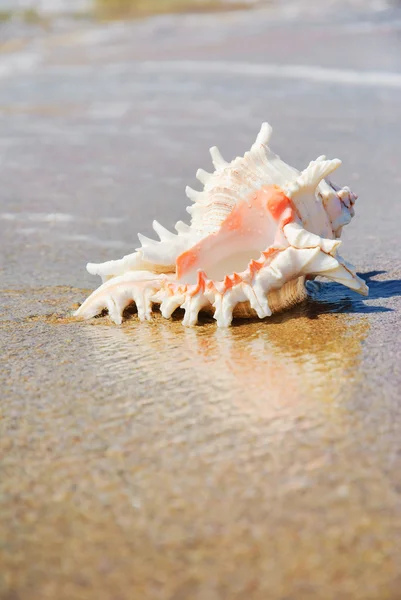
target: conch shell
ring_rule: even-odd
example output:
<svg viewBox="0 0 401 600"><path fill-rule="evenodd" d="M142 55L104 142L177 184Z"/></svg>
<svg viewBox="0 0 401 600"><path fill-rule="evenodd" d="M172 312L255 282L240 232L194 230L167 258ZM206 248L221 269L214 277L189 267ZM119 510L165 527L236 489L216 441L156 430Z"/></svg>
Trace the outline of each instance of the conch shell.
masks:
<svg viewBox="0 0 401 600"><path fill-rule="evenodd" d="M205 186L201 192L187 187L186 194L194 204L186 209L191 215L191 225L177 221L174 234L154 220L153 227L160 240L153 240L139 234L141 248L119 260L87 265L89 273L102 276L103 284L91 294L76 312L76 316L88 319L107 309L110 317L117 325L122 322L124 308L135 302L140 320L150 319L154 305L159 305L162 316L169 318L178 307L185 310L183 325L196 325L200 311L212 313L219 326L230 326L233 316L265 318L306 298L305 281L319 275L340 283L364 295L368 293L367 285L338 253L342 228L353 218L356 196L348 187L338 188L325 179L342 164L339 159L328 160L322 155L301 172L284 162L267 147L272 130L268 123L264 123L250 151L227 164L216 147L210 149L215 171L211 174L199 169L196 177Z"/></svg>

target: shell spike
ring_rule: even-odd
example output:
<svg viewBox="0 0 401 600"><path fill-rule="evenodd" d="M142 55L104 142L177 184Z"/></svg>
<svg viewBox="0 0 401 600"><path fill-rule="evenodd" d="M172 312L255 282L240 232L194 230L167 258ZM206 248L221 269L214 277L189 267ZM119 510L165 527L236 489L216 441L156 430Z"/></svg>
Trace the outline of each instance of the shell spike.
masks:
<svg viewBox="0 0 401 600"><path fill-rule="evenodd" d="M209 304L209 302L205 296L201 293L195 296L187 295L184 303L180 306L185 310L185 314L183 320L183 326L193 326L197 324L198 320L198 316L203 307Z"/></svg>
<svg viewBox="0 0 401 600"><path fill-rule="evenodd" d="M158 243L157 241L150 238L140 233L138 233L138 238L141 244L142 248L146 246L153 245Z"/></svg>
<svg viewBox="0 0 401 600"><path fill-rule="evenodd" d="M229 164L225 160L216 146L210 148L210 152L212 159L213 164L216 170L225 166Z"/></svg>
<svg viewBox="0 0 401 600"><path fill-rule="evenodd" d="M199 269L197 272L197 281L195 290L195 294L200 292L204 293L207 280L207 278L205 272Z"/></svg>
<svg viewBox="0 0 401 600"><path fill-rule="evenodd" d="M319 247L328 254L335 256L336 253L342 242L338 239L329 239L323 238L306 230L301 224L294 222L290 222L284 226L283 231L290 245L294 248L302 249L315 248Z"/></svg>
<svg viewBox="0 0 401 600"><path fill-rule="evenodd" d="M251 260L248 267L250 272L252 276L260 270L263 266L263 264L255 260Z"/></svg>
<svg viewBox="0 0 401 600"><path fill-rule="evenodd" d="M296 194L301 193L314 192L321 181L329 175L342 164L339 159L325 160L323 155L316 160L311 162L308 166L299 176L295 181L288 184L284 189L289 197L292 197Z"/></svg>
<svg viewBox="0 0 401 600"><path fill-rule="evenodd" d="M252 147L252 151L260 148L260 146L267 146L271 136L272 132L272 127L266 122L264 122L261 127L260 131Z"/></svg>
<svg viewBox="0 0 401 600"><path fill-rule="evenodd" d="M160 310L163 317L168 319L172 316L173 312L183 304L185 300L185 296L182 294L176 294L178 295L168 296L163 299L160 305Z"/></svg>
<svg viewBox="0 0 401 600"><path fill-rule="evenodd" d="M355 291L364 296L368 296L368 288L364 280L358 276L353 267L338 255L335 258L325 254L321 251L311 263L310 272L321 275L327 278L337 282Z"/></svg>
<svg viewBox="0 0 401 600"><path fill-rule="evenodd" d="M177 232L182 234L184 233L188 233L190 230L190 226L184 222L182 221L177 221L174 227L176 227L175 228Z"/></svg>
<svg viewBox="0 0 401 600"><path fill-rule="evenodd" d="M225 290L229 289L233 286L233 282L229 275L226 275L224 279L223 283Z"/></svg>
<svg viewBox="0 0 401 600"><path fill-rule="evenodd" d="M105 302L108 313L110 318L115 324L120 325L121 325L122 321L122 310L118 305L115 300L112 296L109 296L106 300Z"/></svg>
<svg viewBox="0 0 401 600"><path fill-rule="evenodd" d="M205 185L206 185L212 176L212 175L213 174L209 173L203 169L198 169L197 174L196 172L196 177L199 181Z"/></svg>
<svg viewBox="0 0 401 600"><path fill-rule="evenodd" d="M315 190L320 181L336 170L342 163L339 159L326 160L323 155L316 160L311 162L305 170L301 174L300 178L302 186Z"/></svg>
<svg viewBox="0 0 401 600"><path fill-rule="evenodd" d="M156 232L159 237L161 241L174 239L176 237L173 233L169 231L163 226L155 220L154 220L152 224L154 231Z"/></svg>
<svg viewBox="0 0 401 600"><path fill-rule="evenodd" d="M224 295L219 293L216 294L214 299L213 306L215 308L214 317L219 327L230 327L233 317L233 305L231 295L229 290Z"/></svg>
<svg viewBox="0 0 401 600"><path fill-rule="evenodd" d="M137 307L138 317L140 321L147 321L151 320L152 307L152 303L150 297L153 292L148 290L147 293L145 290L142 294L137 293L134 298Z"/></svg>
<svg viewBox="0 0 401 600"><path fill-rule="evenodd" d="M186 186L185 191L187 198L194 202L198 201L199 198L202 193L202 192L195 190L189 186Z"/></svg>

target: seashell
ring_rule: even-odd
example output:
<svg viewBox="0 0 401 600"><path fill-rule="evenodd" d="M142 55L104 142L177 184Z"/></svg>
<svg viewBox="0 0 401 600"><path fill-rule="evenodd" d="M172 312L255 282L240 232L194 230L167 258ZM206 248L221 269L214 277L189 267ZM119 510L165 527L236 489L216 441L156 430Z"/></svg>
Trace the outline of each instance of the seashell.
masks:
<svg viewBox="0 0 401 600"><path fill-rule="evenodd" d="M154 305L159 305L162 316L169 318L178 307L185 310L183 325L196 325L200 311L212 314L220 326L230 326L233 317L257 317L262 319L287 308L306 298L305 281L320 275L340 283L364 295L368 293L367 285L338 253L342 228L351 221L357 196L347 187L339 188L326 179L341 165L340 159L326 160L326 156L320 156L301 172L282 161L268 146L272 130L268 124L264 123L250 151L228 163L214 146L210 151L215 170L210 174L200 168L196 176L203 185L201 192L186 187L186 194L193 204L187 209L191 216L191 223L176 222L174 234L154 220L153 228L159 239L155 240L139 234L140 247L133 253L120 259L98 264L89 263L86 268L91 274L101 276L103 284L93 292L75 313L77 317L92 318L107 309L110 317L117 325L122 322L124 308L135 302L140 320L150 320Z"/></svg>

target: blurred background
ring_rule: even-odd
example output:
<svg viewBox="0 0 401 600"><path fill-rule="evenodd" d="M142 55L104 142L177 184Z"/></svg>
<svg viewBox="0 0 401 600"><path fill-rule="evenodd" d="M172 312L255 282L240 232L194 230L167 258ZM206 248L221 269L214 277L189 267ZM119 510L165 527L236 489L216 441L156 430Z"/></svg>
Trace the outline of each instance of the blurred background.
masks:
<svg viewBox="0 0 401 600"><path fill-rule="evenodd" d="M357 11L364 12L375 11L380 12L398 4L398 0L327 0L321 3L314 0L0 0L0 19L4 22L12 20L17 20L46 23L49 19L60 15L81 18L89 18L94 17L102 19L136 18L154 14L181 12L201 12L239 10L248 8L267 9L286 16L321 14L329 14L333 11Z"/></svg>

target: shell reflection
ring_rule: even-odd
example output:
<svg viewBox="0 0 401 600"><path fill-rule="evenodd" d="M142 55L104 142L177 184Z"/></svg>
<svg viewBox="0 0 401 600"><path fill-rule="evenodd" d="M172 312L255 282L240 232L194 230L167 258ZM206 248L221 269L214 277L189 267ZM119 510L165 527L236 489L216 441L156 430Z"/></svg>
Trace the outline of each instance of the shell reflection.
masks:
<svg viewBox="0 0 401 600"><path fill-rule="evenodd" d="M344 314L324 314L313 320L299 312L297 317L276 316L267 323L255 322L225 330L218 330L210 322L199 328L182 328L179 321L167 322L158 316L145 327L132 318L119 328L111 328L99 319L96 324L83 326L84 333L92 339L93 365L106 386L117 382L135 380L135 390L161 399L184 393L206 396L204 402L211 407L218 401L226 399L243 411L260 415L288 408L294 409L312 402L315 407L323 404L327 407L349 397L360 378L359 368L363 342L367 335L369 327L367 320Z"/></svg>

